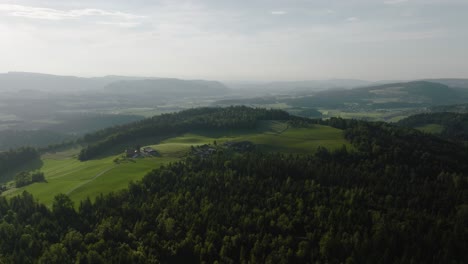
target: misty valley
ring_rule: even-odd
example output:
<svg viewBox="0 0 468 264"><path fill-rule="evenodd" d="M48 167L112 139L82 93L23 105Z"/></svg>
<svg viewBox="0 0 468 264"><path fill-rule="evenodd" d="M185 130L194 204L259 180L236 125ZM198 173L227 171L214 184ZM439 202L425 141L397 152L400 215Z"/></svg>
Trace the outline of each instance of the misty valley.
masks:
<svg viewBox="0 0 468 264"><path fill-rule="evenodd" d="M379 83L351 80L235 84L213 81L109 76L97 78L81 78L29 73L0 74L1 95L0 100L0 260L9 263L266 263L407 263L462 263L466 260L468 205L468 166L468 79L442 79Z"/></svg>
<svg viewBox="0 0 468 264"><path fill-rule="evenodd" d="M413 114L447 111L464 112L468 101L468 81L463 79L440 79L417 81L382 83L340 79L320 81L262 83L239 84L214 81L113 76L86 78L29 73L13 72L0 75L0 85L2 92L0 99L0 150L24 146L44 147L49 145L77 139L87 133L111 126L124 124L160 114L178 111L195 107L243 105L254 107L282 109L294 115L311 118L324 118L337 117L376 121L396 122Z"/></svg>
<svg viewBox="0 0 468 264"><path fill-rule="evenodd" d="M468 43L468 0L257 0L241 1L185 0L174 1L72 0L0 0L0 264L84 264L119 263L281 264L292 263L337 264L468 264Z"/></svg>

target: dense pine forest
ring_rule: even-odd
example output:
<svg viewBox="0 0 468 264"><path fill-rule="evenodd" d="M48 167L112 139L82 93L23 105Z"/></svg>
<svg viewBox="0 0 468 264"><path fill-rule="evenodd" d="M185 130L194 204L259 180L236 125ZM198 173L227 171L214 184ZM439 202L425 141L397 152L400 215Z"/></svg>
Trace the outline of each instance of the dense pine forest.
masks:
<svg viewBox="0 0 468 264"><path fill-rule="evenodd" d="M204 157L194 155L151 172L139 182L130 183L127 190L98 197L95 201L85 200L75 206L66 195L57 195L51 210L38 203L28 192L8 200L0 196L0 259L6 263L459 263L467 263L468 233L468 149L462 145L408 128L397 127L386 123L373 123L335 118L325 121L290 118L292 126L307 126L314 123L321 123L344 129L346 138L353 144L355 150L351 151L344 148L331 152L323 148L314 153L299 156L253 151L241 153L219 149L215 154ZM251 126L250 118L228 119L216 126ZM270 118L287 119L282 113L265 111L262 115L254 114L255 118ZM150 132L164 125L150 125L153 121L141 121L141 130ZM118 127L93 135L97 141L116 133ZM204 126L209 115L194 115L190 122ZM227 108L221 115L241 109L232 116L240 116L251 111L247 108ZM180 115L201 111L217 111L209 109L193 109ZM121 131L132 131L133 125ZM185 124L181 116L179 124Z"/></svg>
<svg viewBox="0 0 468 264"><path fill-rule="evenodd" d="M468 0L253 0L249 1L205 0L81 0L0 0L0 264L316 264L468 264Z"/></svg>

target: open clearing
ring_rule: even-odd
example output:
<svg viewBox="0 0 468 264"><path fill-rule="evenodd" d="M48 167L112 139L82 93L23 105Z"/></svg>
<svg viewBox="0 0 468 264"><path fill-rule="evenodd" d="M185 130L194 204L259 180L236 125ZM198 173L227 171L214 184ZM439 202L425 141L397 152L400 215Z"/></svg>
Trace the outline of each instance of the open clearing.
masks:
<svg viewBox="0 0 468 264"><path fill-rule="evenodd" d="M416 129L417 129L426 133L435 134L439 134L443 132L444 128L444 126L437 124L427 124L425 125L416 127Z"/></svg>
<svg viewBox="0 0 468 264"><path fill-rule="evenodd" d="M160 156L133 159L117 164L113 160L121 155L113 155L99 159L81 162L76 159L79 149L70 150L53 154L46 154L42 156L43 165L40 169L45 175L47 182L43 183L35 183L25 187L10 189L3 194L9 197L17 195L25 190L33 194L35 198L51 207L54 196L60 193L65 193L78 205L79 201L89 197L93 199L99 195L126 188L129 182L139 180L146 174L153 169L177 160L185 156L192 146L210 144L215 141L219 144L229 141L250 141L258 146L262 150L276 152L304 154L313 153L320 146L332 149L340 148L345 144L349 150L353 147L343 138L343 131L328 126L316 125L305 128L291 128L285 122L273 121L262 121L255 129L245 130L232 130L212 131L206 130L194 131L178 136L169 138L151 146L159 152Z"/></svg>
<svg viewBox="0 0 468 264"><path fill-rule="evenodd" d="M40 170L44 172L47 182L43 183L35 183L21 188L8 190L3 194L9 197L19 194L25 190L33 194L35 198L49 206L50 206L55 195L62 193L68 194L70 198L76 202L89 197L93 199L101 193L107 193L125 188L130 181L135 181L141 179L146 173L159 166L176 160L175 158L165 157L137 159L118 164L112 161L118 156L112 156L101 159L81 162L75 158L77 152L73 153L67 152L53 155L47 154L42 157L43 164Z"/></svg>
<svg viewBox="0 0 468 264"><path fill-rule="evenodd" d="M187 152L192 145L212 144L215 140L218 144L230 141L250 141L255 144L261 149L266 151L301 154L314 153L316 149L320 146L330 149L341 148L344 144L349 150L353 147L344 139L342 130L336 129L328 126L316 125L306 128L289 128L285 122L269 121L267 122L260 122L255 130L240 130L206 131L196 131L179 136L170 138L152 146L164 156L180 156Z"/></svg>

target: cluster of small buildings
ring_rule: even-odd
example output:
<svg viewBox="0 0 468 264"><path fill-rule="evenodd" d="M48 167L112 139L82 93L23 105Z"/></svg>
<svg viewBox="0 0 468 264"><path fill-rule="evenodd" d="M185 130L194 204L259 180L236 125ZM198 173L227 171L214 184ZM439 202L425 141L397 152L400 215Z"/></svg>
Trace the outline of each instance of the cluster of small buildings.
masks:
<svg viewBox="0 0 468 264"><path fill-rule="evenodd" d="M142 157L157 156L158 154L158 152L154 149L150 147L146 147L140 148L141 147L137 147L135 148L128 148L125 150L125 154L127 158L137 158Z"/></svg>

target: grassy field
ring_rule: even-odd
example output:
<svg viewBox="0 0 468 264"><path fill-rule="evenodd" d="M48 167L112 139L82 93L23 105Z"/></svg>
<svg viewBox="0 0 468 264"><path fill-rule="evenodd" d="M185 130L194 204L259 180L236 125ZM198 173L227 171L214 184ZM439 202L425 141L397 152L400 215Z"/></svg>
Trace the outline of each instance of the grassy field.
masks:
<svg viewBox="0 0 468 264"><path fill-rule="evenodd" d="M348 112L332 109L321 109L318 111L322 112L323 116L326 117L339 117L349 119L359 119L378 120L382 120L385 116L385 114L381 112L375 111L353 112Z"/></svg>
<svg viewBox="0 0 468 264"><path fill-rule="evenodd" d="M79 149L73 149L63 152L43 155L40 169L45 175L47 183L36 183L18 189L12 188L3 194L9 197L19 194L25 190L33 194L36 199L50 206L55 195L65 192L78 206L79 202L89 196L92 200L101 193L107 193L126 188L129 182L139 180L151 170L169 162L178 160L187 154L191 146L210 144L215 141L219 144L228 141L251 141L261 149L267 151L302 154L313 153L320 146L335 150L345 144L349 149L353 148L343 139L343 131L327 126L316 125L306 128L291 128L285 122L271 121L260 122L255 129L245 130L234 130L212 131L205 130L195 131L166 139L151 146L159 152L160 156L126 160L117 164L113 160L122 155L112 155L99 159L81 162L76 159Z"/></svg>
<svg viewBox="0 0 468 264"><path fill-rule="evenodd" d="M119 108L113 109L107 109L109 110L103 112L107 113L114 114L123 114L138 115L142 116L146 118L168 112L173 112L171 111L165 111L164 109L152 108L147 108L149 107L143 108L144 107L140 108L127 108L117 109Z"/></svg>
<svg viewBox="0 0 468 264"><path fill-rule="evenodd" d="M74 150L55 154L47 154L42 157L43 164L40 169L45 175L47 182L43 183L35 183L25 187L10 189L3 194L9 197L14 196L21 193L25 190L33 194L35 198L49 206L50 206L53 200L54 196L60 193L65 193L73 200L77 202L88 197L92 199L102 193L107 193L121 189L126 188L129 182L138 180L151 170L162 165L176 160L176 158L166 157L142 158L117 164L112 161L118 156L111 156L101 159L81 162L76 159L77 150Z"/></svg>
<svg viewBox="0 0 468 264"><path fill-rule="evenodd" d="M363 119L371 121L377 121L396 122L411 115L411 109L403 109L380 110L375 110L352 112L347 112L334 109L322 109L318 110L323 114L323 117L339 117L347 119Z"/></svg>
<svg viewBox="0 0 468 264"><path fill-rule="evenodd" d="M441 125L437 124L428 124L421 126L415 128L417 129L424 132L434 134L440 134L444 129L445 128Z"/></svg>
<svg viewBox="0 0 468 264"><path fill-rule="evenodd" d="M316 149L320 146L332 149L340 148L345 144L349 150L353 147L343 138L343 131L328 126L316 125L306 128L292 128L287 126L286 123L276 121L261 122L255 130L235 130L213 131L196 131L162 141L160 144L151 146L157 150L164 156L180 156L187 152L192 145L210 144L215 141L219 144L229 141L250 141L255 144L261 149L267 151L304 154L309 153L314 153Z"/></svg>

